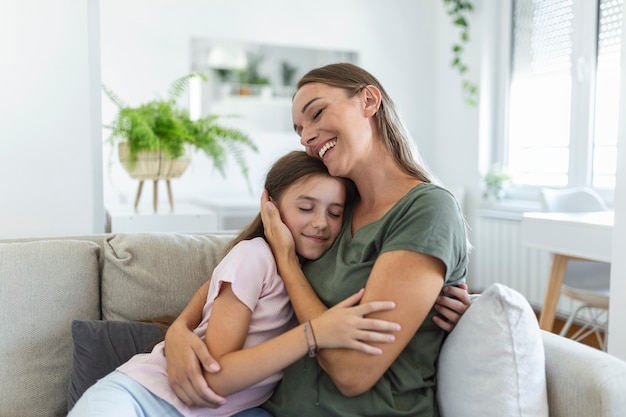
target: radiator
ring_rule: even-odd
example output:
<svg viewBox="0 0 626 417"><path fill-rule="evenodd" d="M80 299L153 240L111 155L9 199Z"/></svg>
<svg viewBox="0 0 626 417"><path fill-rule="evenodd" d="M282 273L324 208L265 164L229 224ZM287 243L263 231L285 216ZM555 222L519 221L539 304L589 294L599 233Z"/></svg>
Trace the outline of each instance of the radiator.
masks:
<svg viewBox="0 0 626 417"><path fill-rule="evenodd" d="M516 219L485 217L478 216L472 235L472 243L474 247L471 258L470 275L467 282L471 290L480 292L494 283L502 283L520 292L536 310L541 310L551 266L552 256L549 252L537 249L522 246L521 242L520 219ZM574 311L578 303L566 297L561 297L557 309L557 316L567 316Z"/></svg>

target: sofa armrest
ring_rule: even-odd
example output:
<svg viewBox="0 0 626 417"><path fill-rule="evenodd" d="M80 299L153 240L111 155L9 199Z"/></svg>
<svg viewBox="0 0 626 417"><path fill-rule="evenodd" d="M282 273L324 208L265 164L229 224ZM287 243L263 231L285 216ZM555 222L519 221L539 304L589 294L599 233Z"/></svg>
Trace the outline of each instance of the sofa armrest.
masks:
<svg viewBox="0 0 626 417"><path fill-rule="evenodd" d="M550 417L616 417L623 416L626 407L626 363L618 358L601 351L542 330L542 335L545 352L547 385Z"/></svg>

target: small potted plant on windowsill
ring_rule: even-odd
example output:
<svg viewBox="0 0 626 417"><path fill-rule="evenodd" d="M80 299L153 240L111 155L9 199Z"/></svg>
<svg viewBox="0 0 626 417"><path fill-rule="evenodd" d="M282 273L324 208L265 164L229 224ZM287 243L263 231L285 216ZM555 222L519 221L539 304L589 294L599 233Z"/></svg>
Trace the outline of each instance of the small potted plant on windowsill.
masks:
<svg viewBox="0 0 626 417"><path fill-rule="evenodd" d="M128 106L111 90L103 85L103 91L119 109L116 117L111 124L106 127L112 130L108 140L112 145L117 144L121 163L132 178L140 180L135 206L137 207L144 179L156 181L164 179L167 183L171 207L173 205L169 180L183 174L189 164L191 149L202 150L213 163L214 167L225 177L224 169L230 155L239 166L244 177L248 177L248 169L244 154L245 148L258 152L257 147L247 135L238 129L223 126L217 123L218 115L209 115L193 121L187 109L178 106L177 100L188 86L190 79L197 76L206 80L206 75L199 73L192 73L177 79L170 85L168 97L151 100L136 107Z"/></svg>
<svg viewBox="0 0 626 417"><path fill-rule="evenodd" d="M495 163L487 173L484 178L484 184L483 199L494 202L500 201L504 198L507 185L508 185L511 179L510 174L504 171L500 164Z"/></svg>

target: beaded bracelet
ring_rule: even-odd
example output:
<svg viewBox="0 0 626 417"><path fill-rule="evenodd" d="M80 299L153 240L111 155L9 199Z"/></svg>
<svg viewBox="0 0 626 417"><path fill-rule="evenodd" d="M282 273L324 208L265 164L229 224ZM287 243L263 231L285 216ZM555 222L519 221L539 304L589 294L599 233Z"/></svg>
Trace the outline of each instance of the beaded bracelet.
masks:
<svg viewBox="0 0 626 417"><path fill-rule="evenodd" d="M316 356L318 352L318 348L317 343L313 329L310 321L303 324L305 336L308 348L308 356L312 358Z"/></svg>

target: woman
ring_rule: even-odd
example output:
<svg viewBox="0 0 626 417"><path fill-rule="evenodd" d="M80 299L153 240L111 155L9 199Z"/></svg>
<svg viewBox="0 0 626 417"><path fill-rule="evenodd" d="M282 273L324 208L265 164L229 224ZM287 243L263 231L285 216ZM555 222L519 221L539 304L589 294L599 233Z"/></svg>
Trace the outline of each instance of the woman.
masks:
<svg viewBox="0 0 626 417"><path fill-rule="evenodd" d="M468 262L468 248L464 222L457 203L449 192L433 184L430 176L417 159L393 103L377 80L363 69L350 64L334 64L310 71L299 81L292 107L294 126L308 154L322 160L331 174L353 180L360 198L346 209L343 227L336 244L317 261L306 264L303 271L293 251L293 241L280 220L280 214L264 194L262 209L266 234L299 321L304 322L320 315L356 288L366 288L362 301L391 300L397 305L393 311L375 313L370 316L401 323L395 342L380 347L383 353L372 358L343 349L323 349L315 360L305 358L286 368L282 382L264 408L279 416L305 415L348 416L438 415L435 394L436 361L446 330L453 325L469 304L469 298L463 286ZM168 359L168 366L180 373L171 382L182 392L191 392L200 401L215 402L210 390L191 382L199 359L206 367L211 363L206 354L187 348L192 342L181 324L167 336L173 341L168 352L178 356ZM442 287L457 298L440 297ZM443 322L435 318L438 311L450 322Z"/></svg>

